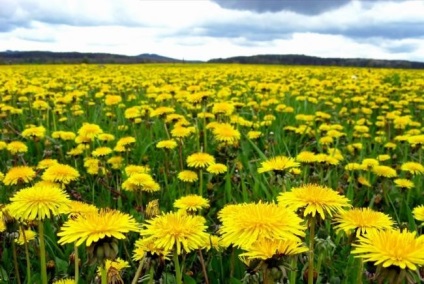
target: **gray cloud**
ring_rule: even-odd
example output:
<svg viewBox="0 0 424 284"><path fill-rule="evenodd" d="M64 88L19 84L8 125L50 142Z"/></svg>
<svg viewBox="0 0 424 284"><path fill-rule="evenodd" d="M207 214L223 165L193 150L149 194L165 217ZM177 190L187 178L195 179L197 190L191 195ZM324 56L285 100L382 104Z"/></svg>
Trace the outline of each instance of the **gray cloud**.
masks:
<svg viewBox="0 0 424 284"><path fill-rule="evenodd" d="M228 9L240 10L244 10L256 12L260 13L269 12L290 11L301 14L308 15L315 15L320 14L327 11L339 8L349 3L352 0L211 0L218 4L222 7Z"/></svg>

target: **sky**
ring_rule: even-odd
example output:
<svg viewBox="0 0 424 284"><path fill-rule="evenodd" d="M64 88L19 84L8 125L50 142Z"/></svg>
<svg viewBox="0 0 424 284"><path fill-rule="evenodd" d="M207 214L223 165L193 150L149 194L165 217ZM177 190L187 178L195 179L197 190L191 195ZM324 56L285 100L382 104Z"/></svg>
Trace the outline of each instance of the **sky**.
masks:
<svg viewBox="0 0 424 284"><path fill-rule="evenodd" d="M424 0L215 0L0 0L0 51L11 50L27 51L36 50L66 52L70 51L85 52L101 52L128 55L136 55L144 53L153 53L178 59L193 60L202 60L262 54L300 54L324 57L394 59L424 62Z"/></svg>

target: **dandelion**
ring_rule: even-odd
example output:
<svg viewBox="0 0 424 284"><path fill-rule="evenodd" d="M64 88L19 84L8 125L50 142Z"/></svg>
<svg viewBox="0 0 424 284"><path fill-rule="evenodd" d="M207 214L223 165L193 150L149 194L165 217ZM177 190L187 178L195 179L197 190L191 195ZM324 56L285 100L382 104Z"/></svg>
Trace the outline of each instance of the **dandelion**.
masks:
<svg viewBox="0 0 424 284"><path fill-rule="evenodd" d="M221 123L217 125L216 125L214 129L213 130L213 134L215 135L215 139L220 142L224 142L228 144L232 144L240 139L240 132L236 129L230 124L226 123Z"/></svg>
<svg viewBox="0 0 424 284"><path fill-rule="evenodd" d="M21 135L25 138L36 139L40 139L44 138L46 130L43 126L38 126L40 127L31 127L24 130Z"/></svg>
<svg viewBox="0 0 424 284"><path fill-rule="evenodd" d="M394 224L394 223L391 217L381 212L375 211L369 208L354 208L347 211L341 211L336 215L335 220L337 224L335 228L337 232L344 231L348 236L355 231L357 237L365 234L371 231L378 230L392 229Z"/></svg>
<svg viewBox="0 0 424 284"><path fill-rule="evenodd" d="M177 142L175 140L171 139L169 140L164 140L157 143L156 146L158 148L173 149L178 146Z"/></svg>
<svg viewBox="0 0 424 284"><path fill-rule="evenodd" d="M209 206L209 201L206 199L198 195L186 195L188 196L181 197L174 202L174 207L179 209L185 211L192 213L200 210L204 208L208 208Z"/></svg>
<svg viewBox="0 0 424 284"><path fill-rule="evenodd" d="M227 171L227 166L223 164L219 163L217 163L210 165L207 169L206 168L207 172L214 174L219 174L226 173Z"/></svg>
<svg viewBox="0 0 424 284"><path fill-rule="evenodd" d="M264 239L260 239L252 244L247 250L247 252L241 253L239 257L245 257L250 260L258 259L265 260L275 258L280 258L284 256L289 256L298 254L303 253L308 251L308 249L303 243L291 240L286 240Z"/></svg>
<svg viewBox="0 0 424 284"><path fill-rule="evenodd" d="M263 203L254 203L231 205L227 205L218 213L218 217L222 224L219 230L223 246L228 246L232 244L238 247L245 249L249 248L253 243L260 239L290 240L299 241L299 237L305 236L304 230L307 229L302 225L303 221L293 212L272 203Z"/></svg>
<svg viewBox="0 0 424 284"><path fill-rule="evenodd" d="M46 169L42 176L42 179L46 181L50 181L59 183L64 185L68 184L73 181L77 180L80 176L77 170L70 166L65 164L56 164Z"/></svg>
<svg viewBox="0 0 424 284"><path fill-rule="evenodd" d="M387 177L389 178L398 176L397 175L396 170L395 170L390 167L382 165L377 165L372 168L372 172L379 176Z"/></svg>
<svg viewBox="0 0 424 284"><path fill-rule="evenodd" d="M312 163L316 161L316 154L312 152L308 151L302 151L295 157L296 161L303 163Z"/></svg>
<svg viewBox="0 0 424 284"><path fill-rule="evenodd" d="M414 175L419 175L424 174L424 167L422 164L414 162L406 162L401 165L401 169L402 171L406 171Z"/></svg>
<svg viewBox="0 0 424 284"><path fill-rule="evenodd" d="M205 168L215 163L215 158L211 155L207 153L199 152L197 153L191 154L191 155L187 157L187 164L189 167L200 168Z"/></svg>
<svg viewBox="0 0 424 284"><path fill-rule="evenodd" d="M11 154L15 155L21 153L25 153L28 151L28 147L23 142L17 141L12 141L7 145L7 149Z"/></svg>
<svg viewBox="0 0 424 284"><path fill-rule="evenodd" d="M12 168L8 171L4 177L3 182L4 184L9 186L12 185L16 185L22 183L28 183L32 181L35 177L36 176L36 172L31 168L33 167L25 166L18 166Z"/></svg>
<svg viewBox="0 0 424 284"><path fill-rule="evenodd" d="M416 232L409 232L406 230L373 230L362 236L358 236L359 242L353 245L355 249L351 252L357 257L361 257L365 262L371 262L377 266L381 264L384 268L395 266L401 269L409 269L414 271L419 267L424 266L424 243L422 237L416 238Z"/></svg>
<svg viewBox="0 0 424 284"><path fill-rule="evenodd" d="M318 213L324 220L327 213L331 217L333 212L337 212L343 209L343 207L349 207L349 200L330 188L314 184L308 184L303 186L292 188L290 192L283 192L277 197L279 204L292 210L296 210L300 208L304 208L303 216L306 216L310 214L314 217Z"/></svg>
<svg viewBox="0 0 424 284"><path fill-rule="evenodd" d="M132 165L127 165L124 170L127 176L131 176L134 174L142 174L140 173L148 174L150 173L150 169L148 166Z"/></svg>
<svg viewBox="0 0 424 284"><path fill-rule="evenodd" d="M395 183L397 187L403 188L410 189L414 187L414 184L411 180L407 179L395 179L394 182Z"/></svg>
<svg viewBox="0 0 424 284"><path fill-rule="evenodd" d="M283 156L278 156L270 159L261 163L261 167L259 168L258 169L258 173L262 173L270 171L283 171L292 168L297 168L301 165L292 158L287 157Z"/></svg>
<svg viewBox="0 0 424 284"><path fill-rule="evenodd" d="M44 159L40 161L39 162L37 166L37 169L45 169L53 165L58 164L58 161L55 159Z"/></svg>
<svg viewBox="0 0 424 284"><path fill-rule="evenodd" d="M206 225L206 221L202 216L194 215L189 215L182 211L172 212L161 215L146 221L140 233L143 237L154 242L154 246L165 251L174 251L179 255L183 252L189 252L203 247L203 246L208 239L208 235L205 231L207 227Z"/></svg>
<svg viewBox="0 0 424 284"><path fill-rule="evenodd" d="M17 239L15 239L15 242L20 245L24 245L24 244L29 242L35 239L37 233L31 230L23 230L25 231L21 231Z"/></svg>
<svg viewBox="0 0 424 284"><path fill-rule="evenodd" d="M74 279L59 279L61 280L57 280L52 283L54 284L77 284Z"/></svg>
<svg viewBox="0 0 424 284"><path fill-rule="evenodd" d="M184 182L192 183L197 181L198 180L198 176L196 172L188 170L184 170L180 172L179 171L177 178L178 176L178 179Z"/></svg>
<svg viewBox="0 0 424 284"><path fill-rule="evenodd" d="M424 221L424 205L420 205L420 206L415 207L412 212L413 214L415 219L419 221Z"/></svg>
<svg viewBox="0 0 424 284"><path fill-rule="evenodd" d="M92 156L95 157L103 157L108 155L112 153L112 149L108 147L98 147L100 148L96 148L93 152L92 150Z"/></svg>
<svg viewBox="0 0 424 284"><path fill-rule="evenodd" d="M130 191L138 191L136 190L151 192L159 191L160 189L160 185L155 181L154 180L151 175L144 173L137 173L133 174L126 180L122 183L122 189Z"/></svg>
<svg viewBox="0 0 424 284"><path fill-rule="evenodd" d="M90 142L103 132L99 125L95 124L85 123L83 125L78 131L79 136L85 141L86 141Z"/></svg>
<svg viewBox="0 0 424 284"><path fill-rule="evenodd" d="M68 219L61 228L59 233L57 234L60 238L58 242L60 244L72 243L75 242L76 246L80 246L81 244L85 243L87 247L105 238L125 239L125 233L139 231L139 226L132 216L129 215L116 210L101 209L96 212L81 215L75 219Z"/></svg>

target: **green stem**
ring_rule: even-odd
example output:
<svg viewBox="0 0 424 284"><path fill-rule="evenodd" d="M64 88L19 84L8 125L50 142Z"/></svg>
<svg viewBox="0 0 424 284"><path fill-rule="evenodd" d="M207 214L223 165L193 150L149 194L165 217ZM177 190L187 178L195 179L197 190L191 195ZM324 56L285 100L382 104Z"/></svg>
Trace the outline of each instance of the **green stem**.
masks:
<svg viewBox="0 0 424 284"><path fill-rule="evenodd" d="M138 280L140 277L143 267L145 260L145 258L143 258L140 262L135 275L131 283L132 284L137 284Z"/></svg>
<svg viewBox="0 0 424 284"><path fill-rule="evenodd" d="M107 272L105 266L105 264L104 261L101 265L101 284L107 284Z"/></svg>
<svg viewBox="0 0 424 284"><path fill-rule="evenodd" d="M24 241L24 246L26 259L27 271L27 282L30 283L31 279L31 264L29 256L28 243L26 238L25 231L21 225L20 227L21 231Z"/></svg>
<svg viewBox="0 0 424 284"><path fill-rule="evenodd" d="M204 276L204 282L205 284L209 284L209 280L208 277L205 263L201 249L198 249L199 257L202 269L202 272Z"/></svg>
<svg viewBox="0 0 424 284"><path fill-rule="evenodd" d="M296 283L297 271L297 258L294 254L292 257L291 255L290 265L289 282L290 283Z"/></svg>
<svg viewBox="0 0 424 284"><path fill-rule="evenodd" d="M40 256L40 266L41 272L40 270L41 276L42 284L46 284L48 283L47 278L46 259L45 245L44 232L44 225L42 221L40 220L38 225L39 235Z"/></svg>
<svg viewBox="0 0 424 284"><path fill-rule="evenodd" d="M75 274L74 279L75 277L75 283L78 284L79 278L79 261L78 248L74 242L74 260Z"/></svg>
<svg viewBox="0 0 424 284"><path fill-rule="evenodd" d="M12 250L14 266L16 277L17 283L20 284L21 284L19 269L17 258L16 249L16 245L14 240L11 241L12 246ZM30 281L29 279L28 281Z"/></svg>
<svg viewBox="0 0 424 284"><path fill-rule="evenodd" d="M203 196L203 171L204 170L200 169L199 174L199 195L202 196Z"/></svg>
<svg viewBox="0 0 424 284"><path fill-rule="evenodd" d="M358 262L357 273L356 283L358 284L362 284L363 268L363 263L361 258L358 258L357 261Z"/></svg>
<svg viewBox="0 0 424 284"><path fill-rule="evenodd" d="M310 225L309 229L310 229L309 241L309 245L308 274L308 284L313 284L314 282L314 246L315 226L315 217L311 217L310 220Z"/></svg>
<svg viewBox="0 0 424 284"><path fill-rule="evenodd" d="M176 283L178 284L182 284L182 278L180 266L178 256L176 248L175 250L174 248L173 259L175 267L176 277Z"/></svg>
<svg viewBox="0 0 424 284"><path fill-rule="evenodd" d="M149 271L149 280L148 284L153 284L154 282L154 268L152 264Z"/></svg>

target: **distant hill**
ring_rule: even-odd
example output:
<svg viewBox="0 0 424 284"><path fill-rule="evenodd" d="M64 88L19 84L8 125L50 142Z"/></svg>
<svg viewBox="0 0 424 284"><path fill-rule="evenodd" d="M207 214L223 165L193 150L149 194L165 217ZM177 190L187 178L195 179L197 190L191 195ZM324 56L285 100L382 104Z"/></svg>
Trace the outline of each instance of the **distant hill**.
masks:
<svg viewBox="0 0 424 284"><path fill-rule="evenodd" d="M302 55L256 55L252 56L239 56L227 58L210 59L207 63L228 63L251 64L264 64L287 65L301 65L324 66L342 66L363 67L396 68L401 68L424 69L424 62L417 62L401 60L382 60L378 59L348 58L324 58Z"/></svg>
<svg viewBox="0 0 424 284"><path fill-rule="evenodd" d="M153 54L142 54L135 56L130 56L113 54L103 53L90 53L68 52L29 51L6 51L4 52L0 52L0 64L67 64L71 63L75 64L80 63L111 64L117 63L118 64L145 63L170 63L183 62L185 61Z"/></svg>

